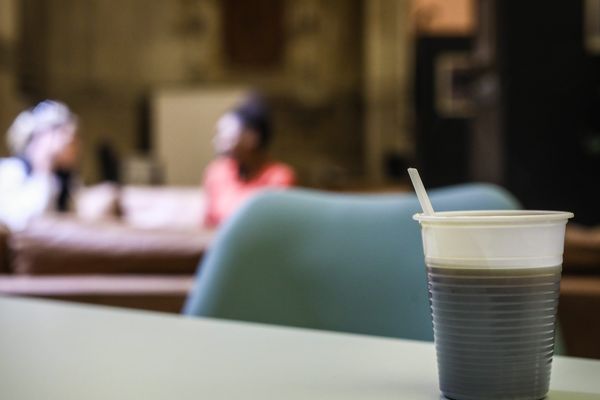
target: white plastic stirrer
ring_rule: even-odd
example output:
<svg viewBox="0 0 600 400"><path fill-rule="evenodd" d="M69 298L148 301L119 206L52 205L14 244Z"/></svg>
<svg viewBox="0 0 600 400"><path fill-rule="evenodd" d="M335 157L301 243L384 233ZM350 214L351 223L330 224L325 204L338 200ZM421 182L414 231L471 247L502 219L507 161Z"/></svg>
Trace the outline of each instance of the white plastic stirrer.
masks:
<svg viewBox="0 0 600 400"><path fill-rule="evenodd" d="M417 169L413 168L408 168L408 172L417 196L419 202L425 215L433 215L435 213L421 179Z"/></svg>

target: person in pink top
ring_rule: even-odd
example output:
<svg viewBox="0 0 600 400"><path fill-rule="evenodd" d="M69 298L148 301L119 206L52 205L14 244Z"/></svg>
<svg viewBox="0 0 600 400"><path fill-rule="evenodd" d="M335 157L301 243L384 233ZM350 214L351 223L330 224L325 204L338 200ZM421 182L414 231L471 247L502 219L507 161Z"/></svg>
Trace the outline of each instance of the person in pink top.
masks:
<svg viewBox="0 0 600 400"><path fill-rule="evenodd" d="M204 173L203 186L206 198L206 210L204 225L208 227L216 227L234 212L241 204L258 191L265 188L286 188L294 185L296 180L294 171L291 167L283 163L274 161L269 157L268 148L272 134L271 124L268 111L263 101L256 96L252 96L239 107L223 116L217 123L217 131L214 141L215 149L219 157L208 165Z"/></svg>

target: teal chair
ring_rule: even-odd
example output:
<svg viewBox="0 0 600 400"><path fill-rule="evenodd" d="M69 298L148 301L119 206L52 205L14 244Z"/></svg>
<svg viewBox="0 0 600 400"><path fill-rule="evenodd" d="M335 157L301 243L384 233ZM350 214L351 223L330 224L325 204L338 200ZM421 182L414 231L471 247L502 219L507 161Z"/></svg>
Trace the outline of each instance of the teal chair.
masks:
<svg viewBox="0 0 600 400"><path fill-rule="evenodd" d="M416 197L411 194L359 195L338 194L296 189L287 191L267 191L251 199L222 227L198 272L196 284L188 298L184 310L185 315L211 317L420 340L433 340L419 223L412 219L412 215L420 210ZM492 185L475 184L458 186L431 191L430 196L435 210L488 209L514 209L519 207L518 202L504 190Z"/></svg>

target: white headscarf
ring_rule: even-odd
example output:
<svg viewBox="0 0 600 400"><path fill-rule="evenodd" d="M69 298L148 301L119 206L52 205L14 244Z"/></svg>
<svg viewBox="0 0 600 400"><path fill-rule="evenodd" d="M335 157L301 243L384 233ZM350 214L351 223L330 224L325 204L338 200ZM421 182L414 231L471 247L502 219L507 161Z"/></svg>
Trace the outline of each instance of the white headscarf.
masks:
<svg viewBox="0 0 600 400"><path fill-rule="evenodd" d="M35 134L57 128L69 124L77 124L77 118L66 105L60 102L51 100L44 100L34 107L20 113L7 131L7 143L10 150L14 155L22 155L31 141Z"/></svg>

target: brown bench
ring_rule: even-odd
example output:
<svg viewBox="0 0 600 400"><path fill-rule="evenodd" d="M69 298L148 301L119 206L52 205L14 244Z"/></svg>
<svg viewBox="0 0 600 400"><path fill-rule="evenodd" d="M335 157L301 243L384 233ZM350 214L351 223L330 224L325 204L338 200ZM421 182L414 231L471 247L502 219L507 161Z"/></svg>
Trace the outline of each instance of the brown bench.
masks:
<svg viewBox="0 0 600 400"><path fill-rule="evenodd" d="M212 240L213 232L198 230L143 229L112 221L90 223L67 217L49 217L38 220L23 232L10 234L5 230L0 240L0 294L41 297L115 306L161 311L180 312L184 300L193 282L193 277L206 249Z"/></svg>
<svg viewBox="0 0 600 400"><path fill-rule="evenodd" d="M561 293L559 305L559 318L568 355L583 357L600 358L600 228L587 228L573 224L569 224L566 235L563 272L561 284Z"/></svg>
<svg viewBox="0 0 600 400"><path fill-rule="evenodd" d="M189 275L160 276L154 275L121 275L117 276L103 275L30 276L8 275L0 276L0 293L6 295L36 297L78 302L176 313L180 312L186 297L194 282L193 276Z"/></svg>

